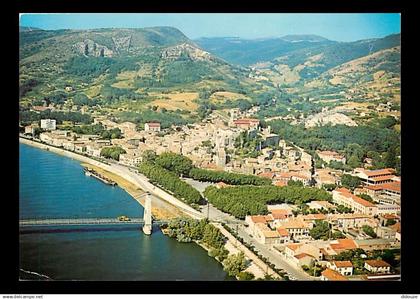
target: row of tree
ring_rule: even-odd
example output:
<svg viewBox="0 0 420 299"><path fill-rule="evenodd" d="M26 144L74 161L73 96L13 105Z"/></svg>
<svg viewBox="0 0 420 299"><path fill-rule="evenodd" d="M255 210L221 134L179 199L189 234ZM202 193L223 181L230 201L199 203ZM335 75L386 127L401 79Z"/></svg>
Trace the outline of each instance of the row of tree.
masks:
<svg viewBox="0 0 420 299"><path fill-rule="evenodd" d="M222 171L207 170L194 167L191 160L189 158L182 155L170 152L167 152L153 158L155 163L160 166L181 176L189 177L199 181L212 182L222 182L233 185L270 185L271 181L267 178L263 178L253 175L249 175L233 173Z"/></svg>
<svg viewBox="0 0 420 299"><path fill-rule="evenodd" d="M237 277L241 280L250 280L255 277L251 274L242 271L248 266L243 252L236 254L228 255L229 252L223 247L226 242L226 238L220 231L220 230L213 225L209 223L207 219L198 220L190 218L177 218L171 220L167 225L166 230L169 237L177 239L177 241L186 243L194 241L204 244L208 249L208 255L215 258L223 264L224 271L226 271L229 276Z"/></svg>
<svg viewBox="0 0 420 299"><path fill-rule="evenodd" d="M164 189L173 193L177 197L183 200L189 204L193 203L198 204L202 199L201 195L198 191L188 184L180 179L178 175L162 167L156 163L149 161L145 161L139 164L139 171L149 178L150 181L160 186Z"/></svg>
<svg viewBox="0 0 420 299"><path fill-rule="evenodd" d="M300 204L315 200L332 200L331 194L322 189L308 187L288 186L281 187L273 186L238 186L219 189L213 186L210 186L205 189L204 194L207 199L215 206L223 211L231 214L238 218L244 219L246 215L268 214L266 205L270 204L285 203Z"/></svg>

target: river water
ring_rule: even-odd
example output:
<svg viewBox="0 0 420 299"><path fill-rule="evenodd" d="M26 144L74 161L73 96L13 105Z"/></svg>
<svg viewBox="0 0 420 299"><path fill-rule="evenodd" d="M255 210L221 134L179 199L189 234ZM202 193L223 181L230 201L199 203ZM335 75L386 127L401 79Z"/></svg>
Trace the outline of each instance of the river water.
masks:
<svg viewBox="0 0 420 299"><path fill-rule="evenodd" d="M194 243L180 243L166 236L156 227L151 237L144 235L136 225L122 226L58 227L51 229L22 229L20 233L20 278L34 280L43 279L64 280L225 280L229 279L219 263L207 255L206 251ZM85 176L82 167L78 161L20 143L20 159L19 207L20 219L61 218L76 218L117 217L122 214L131 217L143 217L143 208L129 194L119 187L111 187L92 177Z"/></svg>

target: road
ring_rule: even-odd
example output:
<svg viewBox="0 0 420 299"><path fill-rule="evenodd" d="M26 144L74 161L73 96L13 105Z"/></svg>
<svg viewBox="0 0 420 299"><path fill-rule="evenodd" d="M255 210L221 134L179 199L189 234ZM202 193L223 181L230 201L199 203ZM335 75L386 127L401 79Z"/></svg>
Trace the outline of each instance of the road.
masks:
<svg viewBox="0 0 420 299"><path fill-rule="evenodd" d="M292 279L295 278L298 280L317 280L317 278L312 277L302 270L288 263L284 257L277 251L257 242L254 238L250 237L248 232L246 231L244 227L239 225L238 228L236 225L228 224L229 227L237 232L240 237L244 239L245 242L254 246L258 250L260 254L267 258L271 262L277 266L278 268L283 269L287 272Z"/></svg>
<svg viewBox="0 0 420 299"><path fill-rule="evenodd" d="M259 243L253 238L249 236L249 233L245 231L245 221L240 220L229 214L223 212L214 207L212 204L209 204L202 208L201 212L213 222L222 222L228 225L233 230L238 232L239 236L243 238L248 243L255 246L258 251L271 262L281 269L284 269L290 276L300 280L316 280L301 269L289 264L285 259L285 257L281 256L278 252L268 248L267 246ZM188 183L202 193L206 187L213 184L200 182L190 179L183 179Z"/></svg>

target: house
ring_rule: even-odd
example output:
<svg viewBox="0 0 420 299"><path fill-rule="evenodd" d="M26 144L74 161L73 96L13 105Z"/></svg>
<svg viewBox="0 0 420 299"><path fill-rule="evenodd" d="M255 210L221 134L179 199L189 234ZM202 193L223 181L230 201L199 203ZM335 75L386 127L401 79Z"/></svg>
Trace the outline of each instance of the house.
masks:
<svg viewBox="0 0 420 299"><path fill-rule="evenodd" d="M309 254L305 253L301 253L296 255L295 255L292 260L297 266L301 267L305 265L306 266L310 267L314 265L316 259L312 256Z"/></svg>
<svg viewBox="0 0 420 299"><path fill-rule="evenodd" d="M330 261L327 263L327 267L333 270L338 272L342 275L347 276L353 275L353 264L350 262L352 261Z"/></svg>
<svg viewBox="0 0 420 299"><path fill-rule="evenodd" d="M373 218L373 217L368 215L355 213L353 214L332 214L329 218L328 220L332 225L337 227L338 229L346 231L350 229L363 227L361 226L365 225L369 225L369 220Z"/></svg>
<svg viewBox="0 0 420 299"><path fill-rule="evenodd" d="M257 129L260 123L261 122L257 119L251 118L244 118L242 119L237 119L233 121L234 126L238 127L239 128L248 130L251 129Z"/></svg>
<svg viewBox="0 0 420 299"><path fill-rule="evenodd" d="M338 254L344 251L350 250L358 248L358 246L356 242L354 240L350 239L339 239L331 241L328 247L336 254Z"/></svg>
<svg viewBox="0 0 420 299"><path fill-rule="evenodd" d="M277 228L281 228L287 230L288 234L289 234L291 239L295 240L299 240L308 239L309 237L309 233L310 227L307 223L300 219L290 219L280 224L282 225Z"/></svg>
<svg viewBox="0 0 420 299"><path fill-rule="evenodd" d="M346 163L346 158L338 153L333 151L317 151L318 156L323 160L328 163L330 163L330 161L335 161L340 162L344 164Z"/></svg>
<svg viewBox="0 0 420 299"><path fill-rule="evenodd" d="M142 161L142 157L139 153L133 152L128 152L124 154L120 154L119 158L119 162L124 165L135 167L137 167Z"/></svg>
<svg viewBox="0 0 420 299"><path fill-rule="evenodd" d="M255 236L257 232L258 229L256 225L259 223L266 225L267 225L267 221L265 216L261 215L253 216L246 215L245 219L245 223L248 224L248 229L251 234Z"/></svg>
<svg viewBox="0 0 420 299"><path fill-rule="evenodd" d="M321 273L321 280L324 281L347 281L348 279L344 276L338 272L333 270L329 268L328 268L322 272Z"/></svg>
<svg viewBox="0 0 420 299"><path fill-rule="evenodd" d="M332 191L333 199L337 204L345 206L352 209L356 213L364 214L372 216L377 215L377 206L374 204L355 195L351 193L351 191L345 188L340 188Z"/></svg>
<svg viewBox="0 0 420 299"><path fill-rule="evenodd" d="M148 122L146 123L145 123L144 127L146 132L159 132L161 131L161 127L160 123L156 122Z"/></svg>
<svg viewBox="0 0 420 299"><path fill-rule="evenodd" d="M367 260L366 262L365 260L364 268L373 273L390 273L391 269L391 266L386 262L382 260Z"/></svg>

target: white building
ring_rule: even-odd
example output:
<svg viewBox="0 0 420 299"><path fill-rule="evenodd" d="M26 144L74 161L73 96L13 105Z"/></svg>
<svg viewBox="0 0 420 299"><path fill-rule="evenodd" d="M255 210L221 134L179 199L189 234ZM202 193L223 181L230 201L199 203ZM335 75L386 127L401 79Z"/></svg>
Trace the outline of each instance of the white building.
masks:
<svg viewBox="0 0 420 299"><path fill-rule="evenodd" d="M147 122L149 123L145 123L145 131L148 132L160 132L161 128L161 127L160 123L156 122Z"/></svg>
<svg viewBox="0 0 420 299"><path fill-rule="evenodd" d="M42 119L41 122L41 128L47 130L56 130L56 120L54 119Z"/></svg>

